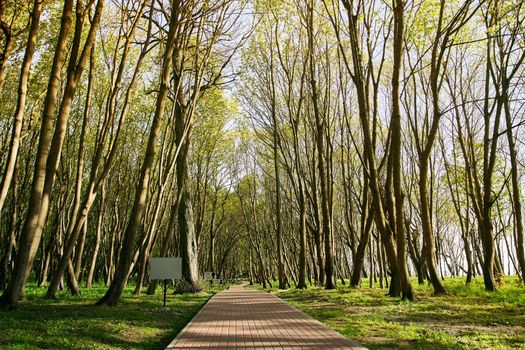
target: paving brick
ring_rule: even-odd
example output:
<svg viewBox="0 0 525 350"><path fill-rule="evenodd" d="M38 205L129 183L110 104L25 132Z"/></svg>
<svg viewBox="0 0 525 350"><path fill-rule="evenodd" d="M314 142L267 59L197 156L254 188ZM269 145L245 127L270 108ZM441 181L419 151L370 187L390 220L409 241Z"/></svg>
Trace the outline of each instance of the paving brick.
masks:
<svg viewBox="0 0 525 350"><path fill-rule="evenodd" d="M311 350L315 349L332 350L361 350L365 348L334 331L270 293L245 289L241 286L232 286L227 290L216 294L170 345L166 349L239 350L243 349L256 350L291 350L304 349Z"/></svg>

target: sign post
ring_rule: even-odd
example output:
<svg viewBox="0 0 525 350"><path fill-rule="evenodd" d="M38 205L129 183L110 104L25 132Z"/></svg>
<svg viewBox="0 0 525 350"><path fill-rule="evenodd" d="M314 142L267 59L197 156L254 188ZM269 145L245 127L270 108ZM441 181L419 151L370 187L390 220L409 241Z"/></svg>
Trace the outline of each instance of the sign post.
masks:
<svg viewBox="0 0 525 350"><path fill-rule="evenodd" d="M166 307L166 303L167 287L167 281L168 280L164 279L164 304L163 302L164 306L165 307Z"/></svg>
<svg viewBox="0 0 525 350"><path fill-rule="evenodd" d="M182 263L181 258L151 258L150 263L150 279L163 280L164 282L164 307L166 307L167 285L167 280L172 279L180 279L182 276Z"/></svg>

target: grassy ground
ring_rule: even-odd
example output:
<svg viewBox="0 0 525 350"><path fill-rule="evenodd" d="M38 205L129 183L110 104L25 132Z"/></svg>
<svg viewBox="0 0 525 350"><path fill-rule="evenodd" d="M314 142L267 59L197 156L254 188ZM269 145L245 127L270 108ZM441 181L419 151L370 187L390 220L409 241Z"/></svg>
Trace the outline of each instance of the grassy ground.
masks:
<svg viewBox="0 0 525 350"><path fill-rule="evenodd" d="M27 301L20 304L15 311L0 311L0 349L35 349L39 348L56 349L163 349L207 301L216 290L205 289L206 292L192 295L172 295L168 290L167 301L167 308L163 309L163 295L160 288L154 296L143 295L136 297L132 296L132 287L125 289L121 303L117 307L95 306L93 305L107 290L106 286L98 285L89 290L84 289L80 297L73 297L64 293L60 294L58 300L47 300L43 298L45 291L30 284L27 289Z"/></svg>
<svg viewBox="0 0 525 350"><path fill-rule="evenodd" d="M417 295L417 302L406 302L385 296L385 290L365 288L353 289L343 286L336 290L329 291L318 288L311 288L304 290L272 291L288 302L337 331L372 349L525 349L525 289L519 284L517 279L512 277L503 279L503 286L495 293L484 292L482 279L475 279L470 286L464 286L464 279L445 279L445 285L452 294L440 297L432 296L431 286L418 286L416 281L413 282ZM362 284L367 286L367 280Z"/></svg>

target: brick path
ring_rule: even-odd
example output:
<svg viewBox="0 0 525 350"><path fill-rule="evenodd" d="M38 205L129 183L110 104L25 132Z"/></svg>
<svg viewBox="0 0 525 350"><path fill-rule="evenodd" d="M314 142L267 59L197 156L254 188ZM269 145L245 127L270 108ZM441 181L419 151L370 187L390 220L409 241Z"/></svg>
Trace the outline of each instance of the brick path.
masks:
<svg viewBox="0 0 525 350"><path fill-rule="evenodd" d="M166 349L207 349L220 350L260 349L287 350L306 349L341 350L348 349L361 350L366 349L335 332L309 316L269 293L259 291L247 290L240 286L233 286L226 290L215 295Z"/></svg>

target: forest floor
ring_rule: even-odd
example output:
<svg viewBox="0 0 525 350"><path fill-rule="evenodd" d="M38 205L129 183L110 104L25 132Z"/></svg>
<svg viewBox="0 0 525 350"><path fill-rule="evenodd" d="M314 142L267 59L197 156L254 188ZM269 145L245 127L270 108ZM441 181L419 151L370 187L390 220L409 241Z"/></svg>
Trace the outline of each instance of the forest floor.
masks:
<svg viewBox="0 0 525 350"><path fill-rule="evenodd" d="M0 349L12 350L17 349L132 349L161 349L167 346L170 342L217 290L206 288L204 292L196 294L173 295L168 288L167 307L163 308L163 294L160 286L154 296L146 295L144 290L140 296L132 296L133 286L126 288L118 307L97 306L93 305L108 289L103 285L97 285L90 289L82 289L81 297L73 297L66 293L60 293L57 300L44 300L46 289L37 287L30 283L26 289L27 300L19 304L16 310L0 311Z"/></svg>
<svg viewBox="0 0 525 350"><path fill-rule="evenodd" d="M516 277L506 277L497 293L484 292L482 279L476 279L468 286L464 286L464 278L447 278L444 283L450 292L448 296L433 296L431 286L413 283L417 298L416 302L407 302L385 296L386 290L377 288L351 289L341 284L337 290L328 291L314 286L304 290L291 289L284 291L271 290L284 300L341 333L371 349L525 349L525 291ZM0 349L35 349L39 348L82 349L160 349L165 347L218 289L214 289L194 295L175 295L168 293L167 309L163 308L161 288L154 297L146 295L132 296L133 287L126 288L119 307L93 306L107 289L104 285L96 285L91 290L83 289L81 297L73 297L65 293L60 293L57 300L44 300L46 289L30 284L26 290L27 301L20 303L16 310L0 312ZM363 280L363 286L367 286L369 281Z"/></svg>
<svg viewBox="0 0 525 350"><path fill-rule="evenodd" d="M304 290L292 289L284 291L270 290L286 301L337 331L371 349L525 349L525 290L516 277L508 277L503 279L501 288L496 293L489 293L484 290L482 279L476 278L469 286L465 286L463 278L447 278L444 283L450 292L448 296L432 296L432 286L413 283L417 297L417 302L408 302L385 296L385 289L363 287L359 289L351 289L341 284L337 290L326 290L314 287ZM363 280L363 286L367 286L369 281Z"/></svg>

